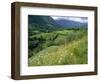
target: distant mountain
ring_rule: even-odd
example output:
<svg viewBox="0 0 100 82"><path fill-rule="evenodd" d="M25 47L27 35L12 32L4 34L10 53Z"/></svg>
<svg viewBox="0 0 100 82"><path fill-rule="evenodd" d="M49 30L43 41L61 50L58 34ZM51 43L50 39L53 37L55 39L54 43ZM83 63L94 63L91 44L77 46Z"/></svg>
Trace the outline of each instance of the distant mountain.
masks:
<svg viewBox="0 0 100 82"><path fill-rule="evenodd" d="M55 20L58 25L62 27L69 28L80 28L84 26L87 27L87 23L83 23L70 20L64 19L57 19Z"/></svg>
<svg viewBox="0 0 100 82"><path fill-rule="evenodd" d="M71 20L63 19L53 19L53 18L49 16L45 16L33 15L29 15L28 18L29 29L30 31L35 30L37 30L45 32L51 31L64 29L75 28L82 28L80 27L84 28L82 27L87 27L87 23L82 23Z"/></svg>

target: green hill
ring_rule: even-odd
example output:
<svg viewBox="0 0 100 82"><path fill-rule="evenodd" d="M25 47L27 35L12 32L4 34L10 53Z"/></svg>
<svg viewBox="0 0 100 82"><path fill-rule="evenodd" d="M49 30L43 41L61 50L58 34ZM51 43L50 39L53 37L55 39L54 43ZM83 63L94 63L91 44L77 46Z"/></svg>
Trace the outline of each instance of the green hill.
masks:
<svg viewBox="0 0 100 82"><path fill-rule="evenodd" d="M48 65L59 65L74 64L86 64L87 62L87 35L86 37L87 33L86 30L80 30L76 31L72 30L68 31L70 30L65 30L63 31L59 31L47 33L44 33L36 35L37 38L38 36L38 38L42 36L42 37L44 40L44 42L39 45L38 46L38 47L33 50L33 57L32 55L29 59L29 66L41 66L45 65L43 66ZM54 39L51 37L55 37L55 35L59 35ZM36 36L32 36L31 38L35 37ZM38 51L36 53L36 50ZM39 48L41 48L40 50ZM37 49L39 49L39 50L37 50Z"/></svg>
<svg viewBox="0 0 100 82"><path fill-rule="evenodd" d="M87 40L87 26L83 26L78 28L74 27L76 28L66 27L64 28L56 24L56 22L49 16L45 16L29 15L28 18L28 66L41 66L56 65L60 65L77 64L87 64L87 56L88 58L87 51L88 51L87 48L88 45Z"/></svg>

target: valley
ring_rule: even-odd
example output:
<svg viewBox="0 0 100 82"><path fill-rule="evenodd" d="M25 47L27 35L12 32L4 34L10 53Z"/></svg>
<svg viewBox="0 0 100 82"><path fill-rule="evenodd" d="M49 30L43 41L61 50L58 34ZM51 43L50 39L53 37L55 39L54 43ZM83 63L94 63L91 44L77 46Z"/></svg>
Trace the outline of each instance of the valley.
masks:
<svg viewBox="0 0 100 82"><path fill-rule="evenodd" d="M42 15L42 20L43 22L44 23L40 24L40 21L33 21L34 17L29 21L28 36L28 66L43 66L58 65L62 65L79 64L87 64L87 50L88 52L87 45L88 45L87 38L87 28L86 24L81 26L80 24L76 29L73 24L73 27L66 27L60 26L53 20L49 18L51 17L43 17ZM45 21L43 21L43 19L49 20L49 22ZM39 16L35 17L38 18L38 17ZM40 16L39 18L41 18ZM50 19L47 19L48 18Z"/></svg>

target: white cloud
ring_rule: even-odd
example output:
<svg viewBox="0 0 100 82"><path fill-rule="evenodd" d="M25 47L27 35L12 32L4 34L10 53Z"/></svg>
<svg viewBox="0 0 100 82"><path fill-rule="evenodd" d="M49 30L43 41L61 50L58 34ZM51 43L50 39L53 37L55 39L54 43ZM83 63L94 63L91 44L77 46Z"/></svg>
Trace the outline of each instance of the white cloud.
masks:
<svg viewBox="0 0 100 82"><path fill-rule="evenodd" d="M65 19L74 21L83 23L87 23L88 22L88 18L86 17L71 17L65 16L67 17L63 16L64 17L56 16L50 16L54 19Z"/></svg>

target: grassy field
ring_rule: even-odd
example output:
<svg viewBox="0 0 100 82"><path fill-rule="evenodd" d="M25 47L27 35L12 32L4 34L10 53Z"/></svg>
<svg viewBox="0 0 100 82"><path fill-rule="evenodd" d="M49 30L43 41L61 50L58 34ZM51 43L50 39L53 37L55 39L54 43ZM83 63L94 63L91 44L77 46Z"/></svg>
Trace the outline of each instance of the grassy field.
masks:
<svg viewBox="0 0 100 82"><path fill-rule="evenodd" d="M33 31L33 34L29 35L29 39L28 46L29 44L28 48L29 46L28 54L29 52L28 57L28 66L43 66L56 65L60 65L77 64L86 64L87 62L87 50L88 52L87 47L87 29L76 29L78 30L72 29L67 29L65 30L61 30L49 32L43 32Z"/></svg>

